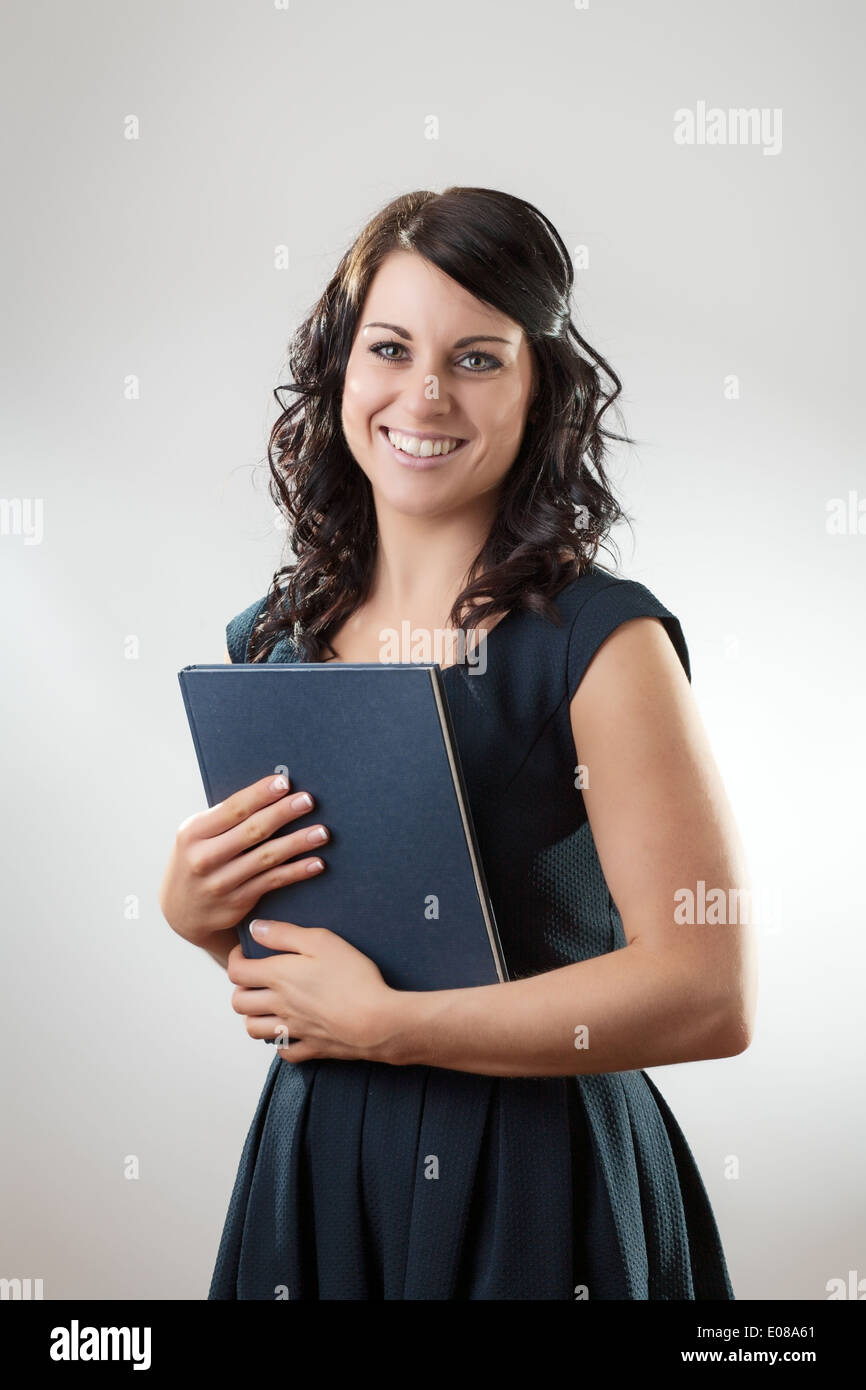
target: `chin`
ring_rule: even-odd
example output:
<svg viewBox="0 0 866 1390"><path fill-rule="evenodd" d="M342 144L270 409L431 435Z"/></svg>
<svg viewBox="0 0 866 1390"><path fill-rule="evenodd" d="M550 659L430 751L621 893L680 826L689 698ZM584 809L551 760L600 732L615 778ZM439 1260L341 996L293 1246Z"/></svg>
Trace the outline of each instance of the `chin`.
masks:
<svg viewBox="0 0 866 1390"><path fill-rule="evenodd" d="M372 489L375 506L384 505L391 511L409 517L421 517L459 508L462 499L453 495L453 481L429 474L417 475L403 479L391 477L383 478L373 471L365 473Z"/></svg>
<svg viewBox="0 0 866 1390"><path fill-rule="evenodd" d="M447 496L442 489L434 486L425 490L423 496L418 488L406 489L400 488L377 492L374 487L374 499L385 503L391 511L410 517L434 516L460 507L461 499Z"/></svg>

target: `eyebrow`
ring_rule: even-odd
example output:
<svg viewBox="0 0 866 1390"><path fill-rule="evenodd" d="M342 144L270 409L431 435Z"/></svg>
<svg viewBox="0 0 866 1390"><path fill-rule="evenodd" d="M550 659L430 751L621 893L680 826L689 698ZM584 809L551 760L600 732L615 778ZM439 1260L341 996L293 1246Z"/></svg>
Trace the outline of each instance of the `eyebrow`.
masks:
<svg viewBox="0 0 866 1390"><path fill-rule="evenodd" d="M483 335L472 335L462 338L453 344L454 348L465 347L478 342L495 342L513 345L510 339L501 336L481 334ZM391 330L406 340L411 341L411 335L406 329L394 324L379 322L365 324L365 328L376 327Z"/></svg>

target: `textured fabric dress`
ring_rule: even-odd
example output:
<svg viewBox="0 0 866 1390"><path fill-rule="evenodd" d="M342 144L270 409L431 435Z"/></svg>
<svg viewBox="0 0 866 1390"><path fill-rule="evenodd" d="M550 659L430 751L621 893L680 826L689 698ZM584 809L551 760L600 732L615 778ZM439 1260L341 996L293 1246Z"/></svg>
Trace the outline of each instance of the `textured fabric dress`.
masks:
<svg viewBox="0 0 866 1390"><path fill-rule="evenodd" d="M612 1300L730 1300L734 1297L712 1209L689 1146L659 1090L643 1070L561 1077L495 1077L434 1067L322 1059L293 1064L274 1055L243 1149L209 1291L212 1300ZM473 817L510 977L522 978L624 947L626 936L600 866L576 777L569 702L599 645L622 622L644 615L661 619L690 680L689 655L679 622L644 585L593 566L555 598L562 624L514 609L489 630L484 673L459 664L445 669L444 678ZM227 624L231 660L242 661L263 597ZM281 638L268 659L285 662L298 659L289 639Z"/></svg>

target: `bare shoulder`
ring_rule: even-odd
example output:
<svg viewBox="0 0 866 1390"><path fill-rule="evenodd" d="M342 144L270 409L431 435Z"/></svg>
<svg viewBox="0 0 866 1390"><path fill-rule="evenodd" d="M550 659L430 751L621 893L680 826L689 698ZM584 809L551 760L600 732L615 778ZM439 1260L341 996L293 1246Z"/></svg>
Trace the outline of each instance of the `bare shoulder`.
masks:
<svg viewBox="0 0 866 1390"><path fill-rule="evenodd" d="M683 723L695 726L697 706L688 678L663 622L657 617L641 616L625 620L602 642L589 664L571 700L571 720L575 736L592 737L593 729L601 731L618 726L621 737L638 730L669 742L680 737Z"/></svg>
<svg viewBox="0 0 866 1390"><path fill-rule="evenodd" d="M583 771L585 806L604 872L628 933L651 921L664 936L663 922L671 923L671 906L676 890L702 879L723 888L745 885L747 873L737 829L694 693L664 624L659 618L644 616L622 622L597 649L572 699L570 713L575 749Z"/></svg>
<svg viewBox="0 0 866 1390"><path fill-rule="evenodd" d="M634 805L635 797L662 810L661 801L672 796L691 802L698 794L698 786L712 781L718 791L717 776L707 735L688 679L663 622L657 617L641 616L622 622L598 647L573 696L570 709L575 748L581 760L604 770L603 782L589 782L585 796L588 813L593 804L603 816L609 792L616 788L615 802L626 795Z"/></svg>

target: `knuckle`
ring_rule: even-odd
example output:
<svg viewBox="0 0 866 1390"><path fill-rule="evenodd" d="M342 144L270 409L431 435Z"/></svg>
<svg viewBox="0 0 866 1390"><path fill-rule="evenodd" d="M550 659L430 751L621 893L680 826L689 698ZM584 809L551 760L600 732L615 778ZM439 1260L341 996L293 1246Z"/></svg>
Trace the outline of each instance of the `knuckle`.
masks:
<svg viewBox="0 0 866 1390"><path fill-rule="evenodd" d="M234 992L239 992L243 985L243 968L246 964L246 958L239 944L229 953L228 960L227 972L229 979L239 988Z"/></svg>
<svg viewBox="0 0 866 1390"><path fill-rule="evenodd" d="M263 837L263 831L260 818L256 816L251 816L245 823L243 829L244 837L250 845L258 843Z"/></svg>
<svg viewBox="0 0 866 1390"><path fill-rule="evenodd" d="M209 858L206 851L198 845L194 845L187 850L186 857L189 870L194 877L202 877L207 873Z"/></svg>
<svg viewBox="0 0 866 1390"><path fill-rule="evenodd" d="M243 918L254 904L256 900L256 896L250 894L245 885L244 885L227 893L222 901L228 920L228 926L237 927Z"/></svg>
<svg viewBox="0 0 866 1390"><path fill-rule="evenodd" d="M192 815L181 822L176 829L175 839L176 843L181 849L191 844L194 838L194 831L197 815Z"/></svg>

